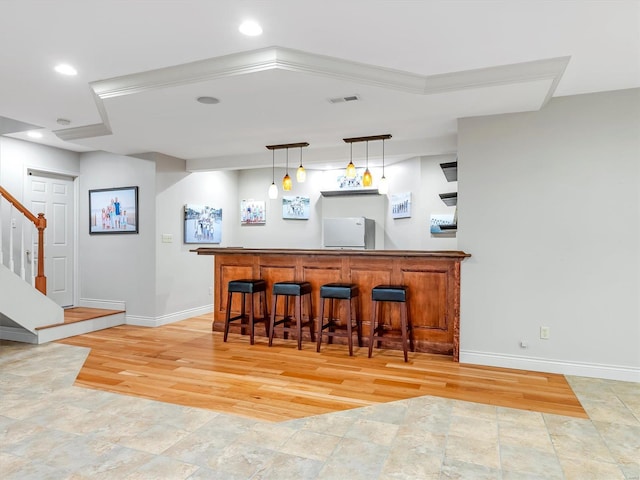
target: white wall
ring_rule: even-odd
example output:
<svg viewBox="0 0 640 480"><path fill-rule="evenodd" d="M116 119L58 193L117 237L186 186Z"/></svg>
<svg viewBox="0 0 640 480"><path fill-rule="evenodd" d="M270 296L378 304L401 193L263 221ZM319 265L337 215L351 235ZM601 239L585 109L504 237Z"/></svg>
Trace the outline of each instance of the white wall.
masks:
<svg viewBox="0 0 640 480"><path fill-rule="evenodd" d="M240 216L239 209L235 220L236 234L232 240L227 246L239 246L249 248L321 248L321 222L320 197L318 185L320 172L307 170L307 177L305 183L298 183L295 178L295 168L288 171L293 180L293 189L288 192L283 192L281 182L285 173L284 169L275 168L275 181L279 191L277 200L268 199L268 189L271 184L272 176L272 169L257 169L240 171L238 178L237 202L239 206L241 200L251 199L265 201L266 211L266 225L240 225ZM289 196L303 195L310 197L311 214L309 220L294 220L282 218L282 198L285 193Z"/></svg>
<svg viewBox="0 0 640 480"><path fill-rule="evenodd" d="M461 119L459 123L459 248L474 255L462 265L461 334L461 360L466 362L615 378L640 380L640 89L556 98L539 112ZM550 340L540 340L539 326L550 326ZM520 340L529 344L527 349L520 348Z"/></svg>
<svg viewBox="0 0 640 480"><path fill-rule="evenodd" d="M185 161L154 153L153 158L156 163L156 236L156 313L160 317L155 324L160 324L178 317L186 318L212 309L213 296L209 292L213 285L213 256L199 256L189 251L202 246L217 247L224 246L232 240L238 223L238 206L236 201L238 172L234 171L191 173L185 171ZM222 244L184 244L184 208L185 204L205 205L222 209ZM162 243L162 234L170 234L174 240L170 243Z"/></svg>
<svg viewBox="0 0 640 480"><path fill-rule="evenodd" d="M126 302L127 323L134 323L130 319L155 319L156 313L155 289L156 285L156 239L155 163L151 161L102 152L82 153L80 162L79 235L79 251L80 302L84 304L93 300ZM88 190L94 189L122 187L139 186L138 208L139 234L119 234L89 235Z"/></svg>

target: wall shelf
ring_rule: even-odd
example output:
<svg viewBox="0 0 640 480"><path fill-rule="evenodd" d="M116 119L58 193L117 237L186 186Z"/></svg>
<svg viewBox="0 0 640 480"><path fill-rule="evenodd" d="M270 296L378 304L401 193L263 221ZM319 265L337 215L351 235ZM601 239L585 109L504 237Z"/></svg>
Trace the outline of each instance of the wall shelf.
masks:
<svg viewBox="0 0 640 480"><path fill-rule="evenodd" d="M441 162L440 166L448 182L457 181L457 161L452 162L442 163Z"/></svg>
<svg viewBox="0 0 640 480"><path fill-rule="evenodd" d="M457 229L457 224L450 224L446 225L446 224L444 225L439 225L439 228L444 231L456 231Z"/></svg>
<svg viewBox="0 0 640 480"><path fill-rule="evenodd" d="M457 204L457 192L453 192L451 193L445 193L439 194L440 197L443 202L448 206L456 206Z"/></svg>
<svg viewBox="0 0 640 480"><path fill-rule="evenodd" d="M362 189L346 189L340 190L320 191L321 195L325 197L340 196L366 195L380 195L377 188L366 188Z"/></svg>

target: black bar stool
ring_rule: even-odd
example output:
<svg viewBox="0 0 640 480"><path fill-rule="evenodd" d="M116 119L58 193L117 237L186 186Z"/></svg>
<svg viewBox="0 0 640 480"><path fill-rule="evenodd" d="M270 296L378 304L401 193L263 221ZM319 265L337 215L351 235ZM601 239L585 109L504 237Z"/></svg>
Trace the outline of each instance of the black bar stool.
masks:
<svg viewBox="0 0 640 480"><path fill-rule="evenodd" d="M349 349L349 356L353 355L352 325L355 320L358 340L358 346L362 348L362 335L361 322L359 316L359 311L356 307L359 290L357 285L346 283L330 283L321 286L320 293L320 308L318 320L317 349L319 353L323 334L328 336L328 343L332 343L333 336L347 337ZM348 311L348 317L345 323L341 321L333 316L334 310L334 300L346 300L349 302ZM327 323L324 323L324 307L327 300L329 301L329 306L327 318ZM336 331L336 327L340 327L341 331ZM346 326L346 333L343 331Z"/></svg>
<svg viewBox="0 0 640 480"><path fill-rule="evenodd" d="M382 302L391 302L400 304L400 312L401 322L400 331L404 355L404 361L408 363L407 343L409 342L411 351L414 352L413 335L410 321L408 317L407 298L408 287L400 285L378 285L372 289L372 295L371 316L369 342L369 359L372 355L373 342L376 338L379 347L384 334L398 332L389 328L385 329L385 324L384 319L380 318L378 310L382 307Z"/></svg>
<svg viewBox="0 0 640 480"><path fill-rule="evenodd" d="M315 330L312 311L311 284L307 282L286 281L274 283L272 292L271 317L269 337L269 346L272 346L275 326L283 324L284 339L288 338L288 331L297 331L298 351L302 349L302 327L309 326L311 341L315 341ZM276 320L277 301L279 296L285 296L284 313L283 318L277 321ZM308 316L307 321L303 321L303 306L305 298L307 301L307 312ZM295 301L293 316L290 313L289 302L291 297L294 297ZM290 324L293 322L297 323L295 327Z"/></svg>
<svg viewBox="0 0 640 480"><path fill-rule="evenodd" d="M229 330L230 322L237 320L243 322L246 318L250 331L250 344L254 345L254 323L264 322L265 326L265 334L268 335L269 331L269 316L267 312L266 295L266 281L259 279L241 279L228 282L228 293L224 333L224 342L226 342ZM235 292L241 294L241 311L239 315L231 317L231 311L232 297ZM256 319L255 314L254 295L259 293L258 302L262 301L263 316ZM247 295L249 296L249 311L247 313L245 308Z"/></svg>

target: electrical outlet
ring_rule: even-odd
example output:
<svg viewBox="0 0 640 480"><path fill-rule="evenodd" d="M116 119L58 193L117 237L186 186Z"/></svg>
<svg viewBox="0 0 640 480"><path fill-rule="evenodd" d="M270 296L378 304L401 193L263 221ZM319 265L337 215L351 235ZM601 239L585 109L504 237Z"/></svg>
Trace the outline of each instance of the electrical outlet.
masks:
<svg viewBox="0 0 640 480"><path fill-rule="evenodd" d="M540 329L540 339L549 339L550 337L550 327L546 326L541 326Z"/></svg>
<svg viewBox="0 0 640 480"><path fill-rule="evenodd" d="M208 295L211 296L213 295L213 287L210 286L208 290Z"/></svg>
<svg viewBox="0 0 640 480"><path fill-rule="evenodd" d="M520 342L520 348L525 349L529 348L528 347L528 345L526 341L522 340Z"/></svg>

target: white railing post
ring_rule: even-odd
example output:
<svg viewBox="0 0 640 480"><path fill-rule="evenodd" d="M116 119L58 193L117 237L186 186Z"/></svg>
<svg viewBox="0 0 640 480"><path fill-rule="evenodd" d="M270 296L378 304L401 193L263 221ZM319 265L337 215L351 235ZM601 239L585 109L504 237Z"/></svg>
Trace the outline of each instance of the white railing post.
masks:
<svg viewBox="0 0 640 480"><path fill-rule="evenodd" d="M34 266L35 264L35 247L36 249L35 239L33 231L32 230L31 239L31 252L30 259L31 269L30 273L31 281L32 286L35 288L35 281L36 271Z"/></svg>
<svg viewBox="0 0 640 480"><path fill-rule="evenodd" d="M25 281L25 258L24 235L25 223L23 219L21 227L20 252L21 250L20 264L20 276L23 281Z"/></svg>
<svg viewBox="0 0 640 480"><path fill-rule="evenodd" d="M13 206L10 210L9 221L9 269L15 273L14 255L13 248L13 231L15 228L15 222L13 218Z"/></svg>

